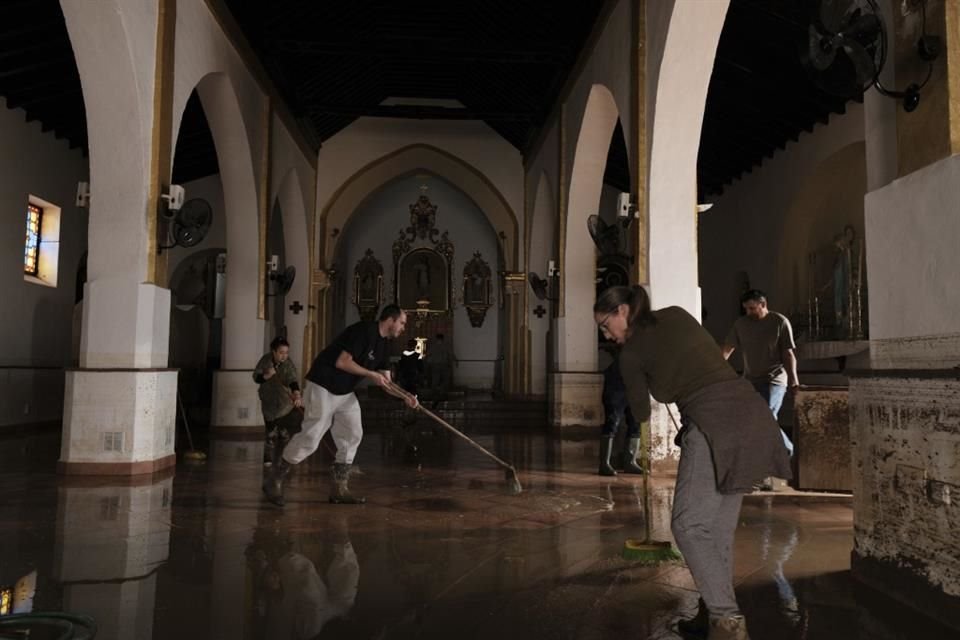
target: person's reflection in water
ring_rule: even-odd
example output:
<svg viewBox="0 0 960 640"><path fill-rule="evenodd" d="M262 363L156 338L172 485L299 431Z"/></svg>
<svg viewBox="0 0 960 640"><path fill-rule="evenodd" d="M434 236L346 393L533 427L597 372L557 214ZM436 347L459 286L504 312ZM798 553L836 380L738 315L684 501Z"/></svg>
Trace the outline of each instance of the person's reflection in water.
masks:
<svg viewBox="0 0 960 640"><path fill-rule="evenodd" d="M254 542L248 555L253 570L256 595L257 636L271 640L307 640L317 637L330 620L346 617L353 606L357 595L359 579L359 567L356 554L349 539L346 519L341 517L332 523L334 527L329 536L329 545L332 556L328 562L321 562L322 575L314 560L303 553L288 532L279 530L269 531L260 528L254 535ZM324 559L329 555L322 553Z"/></svg>
<svg viewBox="0 0 960 640"><path fill-rule="evenodd" d="M761 560L765 562L772 558L774 563L772 570L772 576L777 588L780 599L781 608L788 621L795 626L800 622L799 604L792 585L786 577L784 571L785 563L790 560L799 542L799 532L796 526L792 525L787 539L781 543L773 540L774 534L769 524L764 528L761 540ZM776 546L779 546L779 554L776 554Z"/></svg>

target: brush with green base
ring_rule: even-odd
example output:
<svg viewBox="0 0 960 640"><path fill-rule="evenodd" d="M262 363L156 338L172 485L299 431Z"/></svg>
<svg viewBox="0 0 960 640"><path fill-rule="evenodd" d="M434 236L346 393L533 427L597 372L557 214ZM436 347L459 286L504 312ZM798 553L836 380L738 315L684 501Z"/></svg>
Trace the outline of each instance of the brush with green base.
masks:
<svg viewBox="0 0 960 640"><path fill-rule="evenodd" d="M643 564L651 565L666 562L681 560L682 556L670 541L658 541L652 539L652 515L650 495L649 476L652 471L650 443L650 424L648 420L641 424L641 433L642 465L646 472L643 476L643 485L644 539L638 539L632 538L625 541L622 554L624 559Z"/></svg>

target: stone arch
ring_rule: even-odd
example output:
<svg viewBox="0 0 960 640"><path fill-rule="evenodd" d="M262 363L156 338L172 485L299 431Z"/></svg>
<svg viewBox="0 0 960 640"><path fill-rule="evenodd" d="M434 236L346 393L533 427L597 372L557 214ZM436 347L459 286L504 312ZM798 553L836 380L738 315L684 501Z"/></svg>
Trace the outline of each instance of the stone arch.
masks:
<svg viewBox="0 0 960 640"><path fill-rule="evenodd" d="M227 259L226 293L221 365L225 369L248 369L260 354L263 343L263 320L258 318L258 280L260 276L259 217L257 183L252 150L240 103L232 79L224 72L211 72L201 78L196 88L210 127L216 150L224 199ZM179 126L183 110L175 118Z"/></svg>
<svg viewBox="0 0 960 640"><path fill-rule="evenodd" d="M598 365L597 340L592 314L583 311L585 303L592 306L595 296L596 250L586 228L587 216L598 212L610 143L619 118L619 112L613 95L605 85L593 84L588 97L575 149L570 180L564 244L564 258L561 273L564 300L560 312L564 317L558 328L558 367L565 371L596 371Z"/></svg>
<svg viewBox="0 0 960 640"><path fill-rule="evenodd" d="M676 0L672 10L657 79L650 149L648 255L649 290L654 308L679 304L698 319L701 313L698 280L698 265L696 241L696 166L706 99L718 43L730 0L703 3L696 0Z"/></svg>
<svg viewBox="0 0 960 640"><path fill-rule="evenodd" d="M548 260L558 260L557 252L556 231L558 217L553 189L544 170L538 180L532 207L528 250L528 271L536 273L540 278L547 278ZM554 303L547 301L541 301L531 294L529 324L531 328L531 351L530 355L531 373L531 393L541 395L546 393L548 371L552 370L554 364L547 343L551 315L550 308ZM539 306L547 311L546 315L541 311L536 311Z"/></svg>
<svg viewBox="0 0 960 640"><path fill-rule="evenodd" d="M298 363L302 367L307 364L304 352L305 332L307 325L307 315L306 308L295 313L288 307L296 300L305 308L309 298L309 254L307 230L307 206L303 198L303 191L299 175L295 169L291 167L281 179L276 193L275 202L283 216L283 236L286 264L296 266L297 276L290 291L286 297L287 304L284 321L288 331L287 338L291 346L291 354L304 358L303 362Z"/></svg>
<svg viewBox="0 0 960 640"><path fill-rule="evenodd" d="M89 246L88 274L91 282L115 277L119 265L134 271L138 282L148 281L149 230L146 216L128 216L133 208L146 212L151 162L153 85L137 82L140 72L137 66L138 57L144 53L135 12L124 11L117 0L106 0L89 6L85 3L65 2L61 5L81 83L87 125L91 199L88 228ZM128 235L129 242L117 243L112 240L117 232Z"/></svg>
<svg viewBox="0 0 960 640"><path fill-rule="evenodd" d="M506 270L515 270L519 262L519 225L517 216L502 194L484 174L461 158L433 146L424 144L414 144L402 148L378 158L357 171L340 186L323 209L320 219L320 264L326 264L334 255L338 240L330 231L344 228L351 215L367 196L394 179L419 170L430 172L456 186L470 198L486 216L495 232L505 234L503 257Z"/></svg>

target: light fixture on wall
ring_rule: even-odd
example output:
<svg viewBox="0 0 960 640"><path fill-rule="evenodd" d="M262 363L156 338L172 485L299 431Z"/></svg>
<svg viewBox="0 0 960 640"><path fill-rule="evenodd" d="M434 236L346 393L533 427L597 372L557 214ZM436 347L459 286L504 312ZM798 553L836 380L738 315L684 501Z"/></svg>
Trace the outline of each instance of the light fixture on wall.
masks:
<svg viewBox="0 0 960 640"><path fill-rule="evenodd" d="M699 203L696 208L698 213L702 214L714 207L714 203Z"/></svg>
<svg viewBox="0 0 960 640"><path fill-rule="evenodd" d="M77 190L75 204L78 208L85 208L89 207L90 195L89 183L85 181L80 181L77 186Z"/></svg>

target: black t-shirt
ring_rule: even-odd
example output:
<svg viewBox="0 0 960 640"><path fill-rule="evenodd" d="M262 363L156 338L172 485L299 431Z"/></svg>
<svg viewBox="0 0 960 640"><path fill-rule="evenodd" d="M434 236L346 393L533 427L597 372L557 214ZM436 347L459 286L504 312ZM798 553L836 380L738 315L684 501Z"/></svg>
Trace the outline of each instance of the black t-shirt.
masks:
<svg viewBox="0 0 960 640"><path fill-rule="evenodd" d="M352 392L356 386L364 378L342 371L336 367L336 361L342 352L348 352L357 364L369 370L383 370L387 369L386 339L380 336L377 322L358 322L345 329L332 343L317 356L305 378L321 386L331 393L337 395L344 395Z"/></svg>

